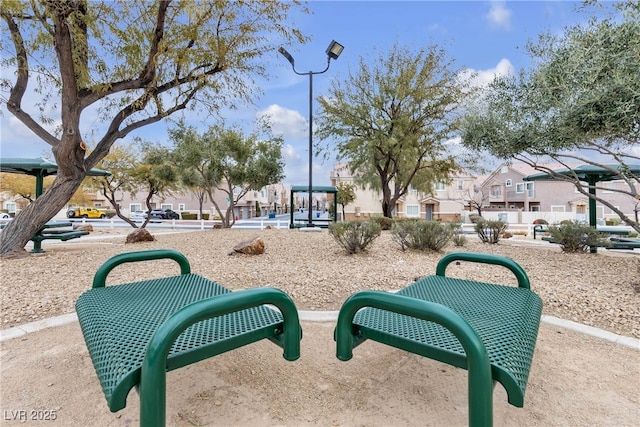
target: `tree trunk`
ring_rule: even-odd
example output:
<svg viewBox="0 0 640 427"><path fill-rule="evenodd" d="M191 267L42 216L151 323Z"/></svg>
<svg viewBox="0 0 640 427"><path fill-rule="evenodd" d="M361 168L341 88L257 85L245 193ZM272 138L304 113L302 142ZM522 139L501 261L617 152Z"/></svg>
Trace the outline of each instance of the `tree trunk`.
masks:
<svg viewBox="0 0 640 427"><path fill-rule="evenodd" d="M24 252L24 247L35 233L61 210L79 187L85 175L80 173L73 176L65 176L60 169L58 174L52 185L37 199L31 203L16 216L1 233L0 252L0 257L9 257L16 254L20 254Z"/></svg>

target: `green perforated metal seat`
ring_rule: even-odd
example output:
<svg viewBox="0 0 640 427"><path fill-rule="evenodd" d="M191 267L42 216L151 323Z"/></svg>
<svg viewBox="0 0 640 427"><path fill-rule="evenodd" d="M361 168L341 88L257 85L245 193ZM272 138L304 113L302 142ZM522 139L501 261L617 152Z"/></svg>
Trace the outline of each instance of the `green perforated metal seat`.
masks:
<svg viewBox="0 0 640 427"><path fill-rule="evenodd" d="M479 335L488 352L493 378L502 384L507 391L509 401L513 406L523 407L524 395L535 346L542 307L541 299L534 293L527 289L429 275L399 291L398 295L439 303L460 314ZM366 308L356 313L353 322L363 336L379 341L383 339L392 341L391 345L462 368L467 368L466 354L459 340L447 329L436 323L375 308Z"/></svg>
<svg viewBox="0 0 640 427"><path fill-rule="evenodd" d="M214 282L191 272L187 260L179 253L169 250L159 250L121 254L107 261L96 274L93 288L80 296L76 303L76 311L86 344L110 410L115 412L125 407L127 396L134 386L139 385L140 395L140 424L146 426L165 425L165 406L166 372L266 338L283 347L285 360L296 360L299 356L301 333L297 311L291 299L281 290L270 288L258 288L233 292ZM180 263L182 275L105 287L105 279L110 270L123 262L134 262L171 257Z"/></svg>
<svg viewBox="0 0 640 427"><path fill-rule="evenodd" d="M396 293L373 291L360 291L345 301L339 313L335 334L337 345L336 355L341 360L351 360L353 348L369 339L468 370L469 424L475 426L491 426L493 421L492 396L494 380L504 385L510 404L520 407L524 405L524 395L534 352L542 310L542 300L529 288L529 279L524 270L511 259L489 254L460 252L447 254L437 265L436 275L424 277ZM446 266L456 260L498 265L510 269L518 279L518 287L500 285L445 277Z"/></svg>

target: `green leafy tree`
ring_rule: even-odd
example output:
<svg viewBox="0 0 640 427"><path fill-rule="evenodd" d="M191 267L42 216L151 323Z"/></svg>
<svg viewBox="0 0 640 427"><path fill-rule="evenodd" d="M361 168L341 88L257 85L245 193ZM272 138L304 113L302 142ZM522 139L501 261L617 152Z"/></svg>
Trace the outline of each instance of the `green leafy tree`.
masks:
<svg viewBox="0 0 640 427"><path fill-rule="evenodd" d="M133 175L134 171L140 164L139 154L135 152L136 145L130 146L118 145L111 148L110 153L102 159L98 166L103 170L107 170L112 174L109 176L91 178L95 183L100 186L102 193L113 207L118 217L126 222L134 228L138 228L137 224L128 217L122 214L120 206L118 202L118 193L131 193L135 191L137 183Z"/></svg>
<svg viewBox="0 0 640 427"><path fill-rule="evenodd" d="M212 165L212 160L213 153L208 141L203 138L194 127L186 126L184 121L179 121L176 127L169 130L169 135L170 139L174 144L174 149L172 154L178 166L181 183L199 200L199 206L200 218L202 218L203 209L203 205L208 195L212 195L218 183L216 173Z"/></svg>
<svg viewBox="0 0 640 427"><path fill-rule="evenodd" d="M340 182L337 187L337 203L341 205L342 209L342 220L345 221L345 205L353 202L356 198L355 190L356 188L355 184L350 183Z"/></svg>
<svg viewBox="0 0 640 427"><path fill-rule="evenodd" d="M464 87L451 68L452 63L446 57L444 51L433 46L413 52L396 44L391 52L382 52L371 67L369 58L361 58L356 72L350 72L344 83L334 78L328 96L318 98L321 108L317 134L322 138L333 137L336 141L337 158L349 160L351 172L356 178L356 182L382 192L382 210L384 216L391 217L397 200L407 193L410 185L419 190L430 194L435 182L447 180L451 172L457 169L453 157L446 153L445 141L452 136L456 125L455 111L462 99Z"/></svg>
<svg viewBox="0 0 640 427"><path fill-rule="evenodd" d="M282 157L283 138L272 136L268 127L260 122L263 138L258 131L246 137L239 130L226 128L222 125L212 126L202 135L198 135L193 128L181 126L169 132L175 145L174 155L180 165L190 165L191 173L198 175L197 184L204 188L220 217L225 228L231 227L235 222L234 210L236 203L250 191L254 191L283 179L284 161ZM225 210L213 195L218 191L222 192L229 203Z"/></svg>
<svg viewBox="0 0 640 427"><path fill-rule="evenodd" d="M60 210L79 187L88 170L96 165L106 156L114 142L147 125L158 122L188 108L197 108L213 115L221 108L252 101L261 92L256 80L267 76L264 57L279 45L307 41L291 23L290 13L293 9L308 10L297 1L252 0L244 1L185 0L180 1L80 0L4 0L0 9L0 16L3 22L0 61L3 71L0 81L0 96L8 111L50 146L59 169L54 183L38 200L26 207L4 231L0 249L0 256L22 250L32 235ZM80 125L82 114L89 108L98 112L98 120L92 127L94 133L83 132ZM23 105L23 99L29 88L39 95L36 105ZM61 123L55 132L46 127L57 121ZM45 111L52 111L59 116L46 116Z"/></svg>
<svg viewBox="0 0 640 427"><path fill-rule="evenodd" d="M132 183L132 189L137 192L142 188L146 193L145 204L149 213L140 228L145 228L151 218L150 212L152 211L151 202L154 196L161 197L170 196L172 192L178 188L179 184L179 177L176 166L171 159L171 152L165 147L147 142L142 142L142 158L141 162L135 164L131 171Z"/></svg>
<svg viewBox="0 0 640 427"><path fill-rule="evenodd" d="M619 2L612 5L622 16L609 16L599 19L593 18L585 25L569 28L561 35L541 35L537 43L531 43L528 47L535 64L529 72L522 71L518 78L503 78L495 80L471 108L461 127L463 144L471 150L488 152L501 159L515 159L526 163L561 180L572 182L580 193L599 202L618 214L623 221L640 232L640 225L601 195L603 190L619 192L639 201L640 175L632 173L628 166L640 161L640 74L638 66L640 55L640 2ZM596 195L590 194L589 188L574 175L565 176L557 174L547 165L551 162L559 163L570 169L570 163L582 162L609 169L620 169L624 188L611 189L596 185Z"/></svg>

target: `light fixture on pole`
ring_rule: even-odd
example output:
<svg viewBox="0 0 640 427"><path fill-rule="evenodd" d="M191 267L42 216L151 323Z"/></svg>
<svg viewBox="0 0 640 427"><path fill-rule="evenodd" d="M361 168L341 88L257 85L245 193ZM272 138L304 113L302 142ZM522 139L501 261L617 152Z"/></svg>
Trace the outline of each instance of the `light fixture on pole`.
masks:
<svg viewBox="0 0 640 427"><path fill-rule="evenodd" d="M288 61L291 65L294 72L299 75L309 75L309 163L309 187L308 222L307 227L314 227L312 213L312 187L312 171L313 149L313 137L312 133L313 119L313 85L312 76L315 74L321 74L325 72L329 69L331 59L338 59L344 48L343 46L334 40L333 39L326 50L327 58L327 64L324 70L315 72L311 71L307 72L298 72L295 68L295 62L293 57L282 46L278 50Z"/></svg>

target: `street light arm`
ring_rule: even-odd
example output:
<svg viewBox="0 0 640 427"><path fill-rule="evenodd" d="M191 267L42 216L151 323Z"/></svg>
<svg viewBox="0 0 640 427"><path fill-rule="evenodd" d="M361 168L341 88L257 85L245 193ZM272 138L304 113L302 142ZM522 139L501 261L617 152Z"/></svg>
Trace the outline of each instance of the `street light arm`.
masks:
<svg viewBox="0 0 640 427"><path fill-rule="evenodd" d="M277 51L284 56L288 61L290 63L295 74L302 75L306 75L321 74L327 71L330 66L331 56L327 55L327 63L326 68L321 71L313 72L315 71L303 72L298 72L295 68L295 61L291 54L284 48L280 47Z"/></svg>

